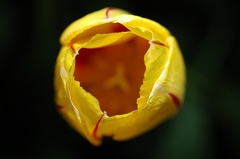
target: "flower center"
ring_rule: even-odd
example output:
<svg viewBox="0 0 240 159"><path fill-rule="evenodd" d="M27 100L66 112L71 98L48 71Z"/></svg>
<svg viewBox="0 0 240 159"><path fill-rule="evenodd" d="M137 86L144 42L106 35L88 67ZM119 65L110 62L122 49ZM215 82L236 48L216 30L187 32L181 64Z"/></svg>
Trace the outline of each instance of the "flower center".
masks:
<svg viewBox="0 0 240 159"><path fill-rule="evenodd" d="M107 112L108 116L123 114L133 111L137 109L137 99L140 95L139 96L140 87L143 81L145 69L144 60L144 56L147 51L149 47L148 41L135 35L132 39L119 43L99 48L89 49L83 48L79 50L79 54L76 56L75 73L74 71L75 80L80 81L80 86L91 94L98 99L100 106L101 110Z"/></svg>

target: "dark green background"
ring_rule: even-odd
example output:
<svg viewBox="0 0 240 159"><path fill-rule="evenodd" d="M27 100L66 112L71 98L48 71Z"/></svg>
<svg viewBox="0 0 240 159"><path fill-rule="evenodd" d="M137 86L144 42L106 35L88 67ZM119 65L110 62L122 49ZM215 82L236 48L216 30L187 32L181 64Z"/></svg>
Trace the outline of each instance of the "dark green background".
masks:
<svg viewBox="0 0 240 159"><path fill-rule="evenodd" d="M183 2L179 0L161 1L119 1L50 0L14 1L0 0L0 43L1 47L0 56L1 82L0 133L0 159L16 159L20 158L27 159L109 159L118 158L125 159L129 158L148 159L199 159L240 158L240 79L239 62L240 29L238 6L236 1L228 0L187 0ZM150 132L129 141L121 142L116 142L106 139L101 147L95 147L91 145L71 128L67 124L56 111L53 100L53 77L55 61L60 47L59 38L63 30L73 21L87 14L108 6L122 8L134 14L154 20L168 28L177 39L181 48L187 67L187 91L184 105L177 116L167 121Z"/></svg>

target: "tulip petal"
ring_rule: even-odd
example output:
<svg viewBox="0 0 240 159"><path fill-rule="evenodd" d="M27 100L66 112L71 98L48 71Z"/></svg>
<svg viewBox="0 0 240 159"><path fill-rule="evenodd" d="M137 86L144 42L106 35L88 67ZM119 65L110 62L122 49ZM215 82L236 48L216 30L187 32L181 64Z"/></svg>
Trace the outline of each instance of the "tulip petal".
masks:
<svg viewBox="0 0 240 159"><path fill-rule="evenodd" d="M94 36L92 38L82 45L83 48L98 48L106 46L108 46L114 43L115 45L122 42L127 41L132 38L135 37L133 36L135 35L130 32L120 32L122 33L117 33L101 34L97 34ZM78 49L77 47L76 49Z"/></svg>
<svg viewBox="0 0 240 159"><path fill-rule="evenodd" d="M129 14L128 12L120 9L114 8L114 12L109 12L109 10L108 8L104 8L104 9L97 11L85 16L74 22L67 27L62 34L60 38L60 41L62 45L67 45L71 43L72 39L74 39L77 35L81 34L88 29L89 29L95 26L100 26L101 24L105 24L109 22L110 22L109 17L113 17L124 14ZM106 15L106 11L107 13L107 18Z"/></svg>

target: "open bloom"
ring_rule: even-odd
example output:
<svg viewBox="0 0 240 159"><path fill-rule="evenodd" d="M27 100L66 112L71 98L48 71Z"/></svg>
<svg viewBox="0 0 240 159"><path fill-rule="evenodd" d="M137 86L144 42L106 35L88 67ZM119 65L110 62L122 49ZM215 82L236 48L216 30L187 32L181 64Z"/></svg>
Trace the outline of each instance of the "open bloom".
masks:
<svg viewBox="0 0 240 159"><path fill-rule="evenodd" d="M133 15L123 10L115 8L105 8L82 17L68 26L61 36L60 41L62 46L56 62L54 83L55 89L55 101L58 109L69 124L94 145L100 145L102 137L109 136L118 141L130 139L148 131L160 123L176 114L179 109L184 97L185 87L185 68L184 61L176 40L167 29L156 22L142 17Z"/></svg>

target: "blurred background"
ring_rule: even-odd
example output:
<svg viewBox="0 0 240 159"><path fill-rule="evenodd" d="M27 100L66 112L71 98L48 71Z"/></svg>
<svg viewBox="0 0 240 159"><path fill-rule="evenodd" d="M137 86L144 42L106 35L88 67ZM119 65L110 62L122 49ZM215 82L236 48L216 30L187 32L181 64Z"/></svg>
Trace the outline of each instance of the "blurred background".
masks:
<svg viewBox="0 0 240 159"><path fill-rule="evenodd" d="M182 1L178 0L162 1L127 1L123 0L99 1L67 0L34 0L28 1L0 0L0 44L1 48L0 55L1 81L0 136L0 159L75 159L111 158L185 159L201 159L240 158L240 77L239 65L240 57L239 44L240 29L239 7L234 0L188 0ZM184 104L177 116L160 125L148 133L129 141L115 142L110 139L105 139L101 147L94 147L67 125L55 108L54 102L53 79L55 61L60 48L59 39L62 32L70 23L87 14L105 7L115 7L124 9L134 14L154 20L166 27L177 39L183 54L187 68L187 89Z"/></svg>

